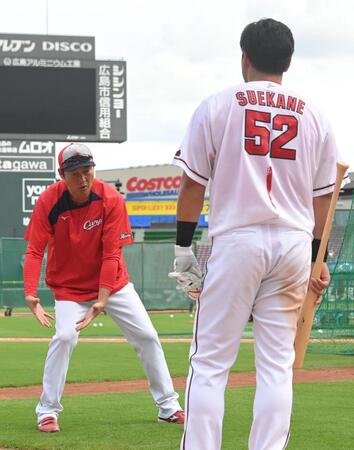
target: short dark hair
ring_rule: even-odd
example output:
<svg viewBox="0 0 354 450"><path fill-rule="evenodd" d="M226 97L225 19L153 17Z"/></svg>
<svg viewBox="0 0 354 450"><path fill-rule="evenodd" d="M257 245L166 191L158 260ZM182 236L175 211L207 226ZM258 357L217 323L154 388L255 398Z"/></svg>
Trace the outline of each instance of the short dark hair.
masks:
<svg viewBox="0 0 354 450"><path fill-rule="evenodd" d="M253 22L246 26L241 35L240 44L242 51L247 54L254 68L262 72L270 74L282 74L287 68L291 60L292 55L294 51L294 39L291 31L284 23L268 18L262 19L256 22Z"/></svg>

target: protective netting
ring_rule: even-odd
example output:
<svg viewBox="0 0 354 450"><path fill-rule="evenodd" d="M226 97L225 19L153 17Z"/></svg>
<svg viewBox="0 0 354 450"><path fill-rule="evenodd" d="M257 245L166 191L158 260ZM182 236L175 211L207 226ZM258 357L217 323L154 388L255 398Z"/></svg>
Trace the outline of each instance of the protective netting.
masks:
<svg viewBox="0 0 354 450"><path fill-rule="evenodd" d="M328 247L329 251L328 264L331 274L331 282L315 315L311 338L316 339L321 339L321 346L311 342L308 347L308 351L317 351L354 355L354 194L350 209L337 209L335 215ZM202 242L197 242L197 259L203 271L205 271L206 263L211 251L210 245Z"/></svg>
<svg viewBox="0 0 354 450"><path fill-rule="evenodd" d="M170 242L153 242L149 243L137 243L124 249L124 255L130 276L147 310L160 310L189 309L191 300L182 292L176 289L176 282L168 277L168 273L172 271L174 256L174 244Z"/></svg>
<svg viewBox="0 0 354 450"><path fill-rule="evenodd" d="M328 264L331 274L331 282L329 287L325 293L323 299L316 312L311 335L312 338L322 338L326 339L326 346L322 345L320 346L310 343L309 347L309 351L323 351L333 353L349 354L354 355L354 194L353 196L351 209L337 209L335 216L331 236L328 248L329 250Z"/></svg>

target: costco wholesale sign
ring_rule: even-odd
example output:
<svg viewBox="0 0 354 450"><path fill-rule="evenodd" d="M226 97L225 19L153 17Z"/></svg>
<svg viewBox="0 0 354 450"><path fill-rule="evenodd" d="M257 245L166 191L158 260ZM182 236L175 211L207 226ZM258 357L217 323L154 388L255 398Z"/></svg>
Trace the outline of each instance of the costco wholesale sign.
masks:
<svg viewBox="0 0 354 450"><path fill-rule="evenodd" d="M174 177L170 176L166 177L152 178L148 179L135 177L130 178L127 183L126 188L129 193L138 192L140 193L145 191L152 195L152 192L164 192L164 195L176 195L181 183L181 176Z"/></svg>
<svg viewBox="0 0 354 450"><path fill-rule="evenodd" d="M174 223L176 219L177 199L182 176L157 176L149 178L139 177L134 176L128 179L124 188L125 190L126 204L131 223L134 228L143 227L149 227L153 224L160 223ZM199 222L199 226L206 227L208 223L209 200L205 199L203 208Z"/></svg>

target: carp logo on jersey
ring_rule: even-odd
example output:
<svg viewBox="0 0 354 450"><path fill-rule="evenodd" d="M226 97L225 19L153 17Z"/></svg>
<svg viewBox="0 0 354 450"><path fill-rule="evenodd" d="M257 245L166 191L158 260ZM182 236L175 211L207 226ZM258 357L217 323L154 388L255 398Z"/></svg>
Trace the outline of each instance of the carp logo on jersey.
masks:
<svg viewBox="0 0 354 450"><path fill-rule="evenodd" d="M120 236L119 240L120 238L120 240L125 239L131 237L131 233L121 233Z"/></svg>
<svg viewBox="0 0 354 450"><path fill-rule="evenodd" d="M83 228L84 230L89 231L96 227L100 226L102 224L103 220L104 219L101 218L93 220L88 220L84 223Z"/></svg>

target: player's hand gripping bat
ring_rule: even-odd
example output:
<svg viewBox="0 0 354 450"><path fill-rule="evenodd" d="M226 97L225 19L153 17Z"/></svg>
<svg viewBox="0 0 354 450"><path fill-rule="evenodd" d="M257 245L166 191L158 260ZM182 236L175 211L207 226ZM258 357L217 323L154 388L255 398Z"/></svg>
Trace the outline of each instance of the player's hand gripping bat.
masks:
<svg viewBox="0 0 354 450"><path fill-rule="evenodd" d="M295 341L295 357L294 368L298 369L302 368L307 347L312 327L318 294L309 289L303 304L298 322L298 326ZM337 163L337 169L336 182L322 235L321 242L315 263L311 275L314 279L320 277L324 257L332 226L336 206L343 177L349 166L343 163Z"/></svg>

